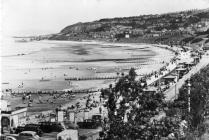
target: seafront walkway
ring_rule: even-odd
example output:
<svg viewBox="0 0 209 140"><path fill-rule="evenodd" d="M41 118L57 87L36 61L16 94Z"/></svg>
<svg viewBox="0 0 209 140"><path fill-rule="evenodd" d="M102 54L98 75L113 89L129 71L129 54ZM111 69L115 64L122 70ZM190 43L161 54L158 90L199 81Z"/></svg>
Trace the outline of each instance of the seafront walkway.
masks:
<svg viewBox="0 0 209 140"><path fill-rule="evenodd" d="M172 71L177 67L177 63L171 63L171 62L166 66L164 71L160 71L162 72L156 76L156 75L151 76L147 81L146 81L148 86L152 84L158 80L162 78L168 74Z"/></svg>
<svg viewBox="0 0 209 140"><path fill-rule="evenodd" d="M185 75L184 75L182 79L181 79L175 84L167 90L164 92L166 99L166 101L171 101L175 99L175 97L176 99L179 91L179 90L183 85L187 79L188 79L194 74L198 72L203 68L209 64L209 55L203 55L202 59L200 61L196 66L192 67L192 69Z"/></svg>
<svg viewBox="0 0 209 140"><path fill-rule="evenodd" d="M164 70L158 71L157 75L155 74L150 77L146 80L148 86L152 86L151 85L159 80L168 74L172 71L177 67L178 63L177 61L175 62L172 58L168 64L164 66ZM164 45L159 45L157 44L153 46L158 47L160 48L169 50L173 52L174 53L178 52L180 48L179 47L175 47L175 46L171 48L170 46Z"/></svg>

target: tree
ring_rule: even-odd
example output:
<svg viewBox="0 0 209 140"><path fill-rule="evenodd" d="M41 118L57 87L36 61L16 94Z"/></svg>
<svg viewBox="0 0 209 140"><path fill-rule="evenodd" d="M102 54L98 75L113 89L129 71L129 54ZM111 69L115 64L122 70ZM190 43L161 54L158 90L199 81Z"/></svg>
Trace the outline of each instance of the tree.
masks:
<svg viewBox="0 0 209 140"><path fill-rule="evenodd" d="M188 114L189 112L186 113L190 116L190 120L191 128L196 129L203 125L204 117L204 112L206 108L207 100L209 96L209 73L209 65L207 66L199 72L201 73L198 73L192 76L190 80L191 86L192 84L191 89L190 98L191 110L190 114ZM181 108L186 109L188 108L188 94L187 83L185 83L181 89L180 88L178 99L174 101L174 104Z"/></svg>
<svg viewBox="0 0 209 140"><path fill-rule="evenodd" d="M135 69L130 70L130 71L128 76L121 77L117 83L116 84L109 96L108 100L108 104L107 109L108 107L109 126L110 126L107 132L107 134L106 139L121 140L129 139L132 140L139 139L147 137L149 139L153 139L154 134L150 134L153 133L147 127L151 127L149 123L150 119L153 117L158 114L157 108L162 107L163 103L164 95L161 93L155 93L151 92L145 93L142 90L141 84L139 81L135 81L135 78L136 74L134 70ZM124 119L126 118L127 120Z"/></svg>
<svg viewBox="0 0 209 140"><path fill-rule="evenodd" d="M130 79L133 81L134 81L137 75L134 68L131 68L129 72Z"/></svg>

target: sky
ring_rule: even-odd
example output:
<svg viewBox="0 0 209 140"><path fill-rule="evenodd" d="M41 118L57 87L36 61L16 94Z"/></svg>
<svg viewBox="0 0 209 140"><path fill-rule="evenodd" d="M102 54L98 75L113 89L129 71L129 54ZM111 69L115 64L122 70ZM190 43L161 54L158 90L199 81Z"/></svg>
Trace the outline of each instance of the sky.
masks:
<svg viewBox="0 0 209 140"><path fill-rule="evenodd" d="M179 11L191 9L200 9L209 8L209 0L1 0L1 9L2 31L3 35L34 35L43 34L58 33L62 29L67 26L79 22L84 22L98 20L102 18L122 17L133 16L137 16L145 14L157 14L169 12Z"/></svg>

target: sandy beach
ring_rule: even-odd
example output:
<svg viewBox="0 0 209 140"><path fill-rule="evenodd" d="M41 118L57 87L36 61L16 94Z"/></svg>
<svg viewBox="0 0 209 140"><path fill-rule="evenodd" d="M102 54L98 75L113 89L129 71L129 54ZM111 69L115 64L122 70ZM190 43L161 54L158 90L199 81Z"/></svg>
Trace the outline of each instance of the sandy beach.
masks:
<svg viewBox="0 0 209 140"><path fill-rule="evenodd" d="M61 41L42 41L38 42L19 43L12 47L17 47L17 51L9 54L7 49L6 53L3 52L1 56L2 58L2 89L4 90L9 88L16 92L33 91L52 91L67 90L90 89L96 89L105 88L115 80L98 80L76 81L66 81L65 77L84 77L107 76L116 76L118 72L122 72L127 73L130 68L134 67L138 69L137 74L141 75L146 74L159 69L163 66L165 62L169 62L174 55L171 51L160 48L147 44L137 44L117 43L95 42L83 42ZM38 98L41 98L37 94L31 95L34 100L33 106L28 109L32 112L54 109L55 106L62 104L75 103L86 94L78 94L74 99L62 98L55 101L53 105L47 102L47 99L54 98L49 95L45 95L41 97L44 103L39 104ZM11 103L11 107L23 106L27 106L27 104L21 104L21 95L17 95L20 97L12 97L12 98L5 96L4 99L8 99ZM24 49L28 52L20 51L21 47L32 47L29 49Z"/></svg>

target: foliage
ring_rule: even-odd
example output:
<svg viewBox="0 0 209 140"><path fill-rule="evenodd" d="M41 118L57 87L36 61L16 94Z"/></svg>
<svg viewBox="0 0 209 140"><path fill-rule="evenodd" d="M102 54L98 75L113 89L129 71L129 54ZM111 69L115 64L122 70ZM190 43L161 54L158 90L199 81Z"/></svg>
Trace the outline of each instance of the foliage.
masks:
<svg viewBox="0 0 209 140"><path fill-rule="evenodd" d="M209 28L207 31L202 32L198 32L195 34L200 35L209 35Z"/></svg>
<svg viewBox="0 0 209 140"><path fill-rule="evenodd" d="M203 122L204 116L203 117L204 111L205 105L206 105L209 93L209 64L208 66L200 71L200 73L196 74L191 77L191 92L190 96L191 104L191 111L189 115L191 116L191 127L196 128ZM187 83L185 83L185 85L181 88L179 92L179 96L177 100L174 101L176 102L174 103L179 104L183 102L183 104L181 104L181 108L188 108L188 103L187 105L188 99L188 90Z"/></svg>
<svg viewBox="0 0 209 140"><path fill-rule="evenodd" d="M147 92L146 93L142 91L142 88L140 82L136 81L135 82L135 78L136 74L134 69L133 68L129 71L129 75L123 77L119 79L115 86L110 88L109 91L111 91L108 101L108 108L109 126L110 124L109 130L108 130L106 139L116 139L120 140L127 139L134 140L138 138L144 138L153 139L153 138L157 132L158 131L151 131L151 128L150 119L159 113L158 109L163 107L164 101L163 103L164 97L165 96L161 93ZM125 115L127 115L127 121L124 121ZM167 131L169 132L163 134L166 136L171 131Z"/></svg>
<svg viewBox="0 0 209 140"><path fill-rule="evenodd" d="M185 38L180 41L182 42L187 43L193 40L195 38L193 37L187 37L189 38Z"/></svg>
<svg viewBox="0 0 209 140"><path fill-rule="evenodd" d="M209 18L209 12L207 11L208 12L204 12L196 14L197 17L202 18L207 18L205 19Z"/></svg>
<svg viewBox="0 0 209 140"><path fill-rule="evenodd" d="M209 39L208 39L204 42L207 43L209 42ZM209 38L209 35L208 36Z"/></svg>
<svg viewBox="0 0 209 140"><path fill-rule="evenodd" d="M199 42L203 40L202 38L195 38L194 41L193 39L191 43L195 43Z"/></svg>
<svg viewBox="0 0 209 140"><path fill-rule="evenodd" d="M134 68L131 68L129 72L130 79L133 81L134 81L137 75Z"/></svg>

